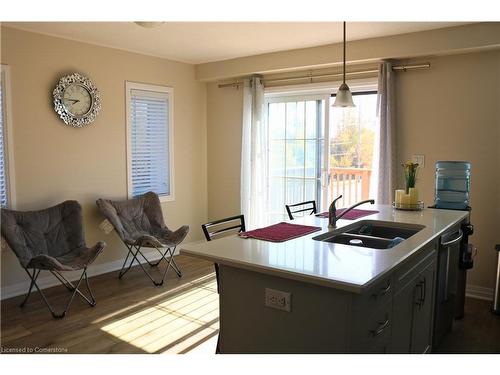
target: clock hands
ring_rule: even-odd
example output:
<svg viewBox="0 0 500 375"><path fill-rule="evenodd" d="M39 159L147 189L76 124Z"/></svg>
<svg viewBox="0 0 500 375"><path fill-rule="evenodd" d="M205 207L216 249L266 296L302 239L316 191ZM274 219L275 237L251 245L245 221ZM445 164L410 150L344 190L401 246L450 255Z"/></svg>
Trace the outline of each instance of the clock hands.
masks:
<svg viewBox="0 0 500 375"><path fill-rule="evenodd" d="M80 100L74 99L66 99L66 100L74 102L72 103L75 104L79 102L80 102Z"/></svg>

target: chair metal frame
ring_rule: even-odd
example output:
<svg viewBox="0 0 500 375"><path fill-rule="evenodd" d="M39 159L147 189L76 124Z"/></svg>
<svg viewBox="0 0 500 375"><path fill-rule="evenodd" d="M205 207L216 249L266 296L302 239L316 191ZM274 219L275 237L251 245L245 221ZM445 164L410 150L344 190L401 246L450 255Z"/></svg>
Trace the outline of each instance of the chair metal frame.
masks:
<svg viewBox="0 0 500 375"><path fill-rule="evenodd" d="M207 223L201 225L203 231L207 241L211 241L213 237L219 235L237 228L239 228L238 233L246 231L245 224L244 215L238 215L226 218L217 220ZM210 227L216 226L224 223L238 220L239 219L241 224L228 227L212 232L208 231Z"/></svg>
<svg viewBox="0 0 500 375"><path fill-rule="evenodd" d="M182 273L175 261L174 256L176 246L170 247L164 247L166 251L162 253L159 246L147 246L147 247L156 249L161 256L159 260L153 263L141 252L142 245L140 243L136 244L128 244L124 242L124 243L128 250L128 252L119 274L120 279L126 274L133 264L135 260L143 271L145 273L155 286L162 286L167 273L171 266L178 278L182 277ZM153 268L158 266L163 259L167 264L165 271L164 271L160 281L156 281L139 260L137 256L139 253L149 266ZM127 268L126 265L130 255L133 255Z"/></svg>
<svg viewBox="0 0 500 375"><path fill-rule="evenodd" d="M290 220L294 220L294 218L293 214L296 213L310 211L310 215L316 214L317 212L317 208L315 200L309 200L311 201L306 201L294 204L286 205L285 206ZM313 205L311 206L313 207L308 207L301 209L293 211L292 212L291 208L299 206L304 206L309 204Z"/></svg>
<svg viewBox="0 0 500 375"><path fill-rule="evenodd" d="M239 228L238 233L245 232L245 224L244 215L237 215L230 217L226 218L217 220L207 223L201 225L203 231L207 241L211 241L213 237L235 229ZM210 227L216 226L228 222L235 221L240 219L240 224L220 229L213 232L209 231ZM219 292L219 271L218 264L214 263L215 270L217 283L217 289Z"/></svg>
<svg viewBox="0 0 500 375"><path fill-rule="evenodd" d="M31 274L28 268L24 268L30 279L31 280L28 292L20 306L22 308L27 304L34 286L40 294L44 302L54 318L56 319L60 319L64 318L77 294L83 299L93 308L96 304L96 300L89 284L87 272L87 267L84 267L81 275L76 284L76 286L68 280L57 270L48 270L59 282L69 290L73 292L70 297L64 309L61 313L56 313L49 301L37 283L38 276L39 276L42 269L36 268L32 268L33 272ZM85 295L79 289L82 280L85 280L87 290L90 295L90 298Z"/></svg>
<svg viewBox="0 0 500 375"><path fill-rule="evenodd" d="M186 236L189 228L184 228L183 238L169 239L169 233L161 231L166 229L170 232L164 222L160 201L158 194L151 191L127 201L115 202L104 199L98 199L96 203L103 215L113 226L113 228L127 249L127 253L117 278L121 279L136 262L153 284L155 286L163 286L168 271L172 268L178 277L182 277L182 273L174 258L175 251L177 246ZM155 222L155 226L160 227L159 233L152 226L128 233L124 228L125 219L120 218L119 209L116 207L128 202L134 205L139 205L146 204L150 207L150 214L147 214L143 206L141 214ZM159 280L155 280L151 273L145 268L144 263L146 263L152 268L157 268L162 261L165 261L166 267ZM150 261L141 249L148 248L154 249L159 253L160 257L158 260ZM141 263L139 256L146 261ZM140 200L144 203L134 202Z"/></svg>
<svg viewBox="0 0 500 375"><path fill-rule="evenodd" d="M230 217L226 218L217 220L207 223L201 225L203 231L207 241L211 241L213 237L235 229L239 228L238 233L245 232L245 224L244 215L237 215ZM239 219L241 224L220 229L213 232L209 231L210 227L216 226L224 223L238 220ZM217 291L219 294L219 267L217 263L214 263L217 285ZM219 334L217 341L216 349L215 353L220 355L220 336Z"/></svg>

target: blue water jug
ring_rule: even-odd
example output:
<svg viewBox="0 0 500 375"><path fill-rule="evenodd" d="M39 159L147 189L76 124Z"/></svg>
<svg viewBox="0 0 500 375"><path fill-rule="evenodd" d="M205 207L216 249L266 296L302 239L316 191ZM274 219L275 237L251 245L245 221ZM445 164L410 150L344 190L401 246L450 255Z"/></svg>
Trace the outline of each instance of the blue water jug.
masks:
<svg viewBox="0 0 500 375"><path fill-rule="evenodd" d="M463 161L436 161L435 196L435 204L436 208L456 209L466 209L469 205L470 177L470 172L471 166L469 162Z"/></svg>

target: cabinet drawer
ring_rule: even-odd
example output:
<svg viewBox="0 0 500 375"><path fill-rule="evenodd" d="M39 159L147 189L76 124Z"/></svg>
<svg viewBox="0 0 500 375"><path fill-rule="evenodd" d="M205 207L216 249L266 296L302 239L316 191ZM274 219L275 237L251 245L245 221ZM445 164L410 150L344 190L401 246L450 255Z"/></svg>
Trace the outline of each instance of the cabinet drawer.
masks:
<svg viewBox="0 0 500 375"><path fill-rule="evenodd" d="M437 256L437 244L434 240L433 242L427 245L414 257L412 257L404 263L400 269L396 271L394 278L394 293L398 293L402 289L410 282L430 263L436 260Z"/></svg>
<svg viewBox="0 0 500 375"><path fill-rule="evenodd" d="M363 318L371 312L390 302L392 298L394 288L393 277L392 276L387 276L378 281L371 286L363 293L355 297L353 301L354 313L358 316Z"/></svg>
<svg viewBox="0 0 500 375"><path fill-rule="evenodd" d="M381 351L384 352L390 342L392 323L392 304L388 303L370 314L366 314L366 318L360 318L358 317L352 328L351 348L353 352L369 353Z"/></svg>

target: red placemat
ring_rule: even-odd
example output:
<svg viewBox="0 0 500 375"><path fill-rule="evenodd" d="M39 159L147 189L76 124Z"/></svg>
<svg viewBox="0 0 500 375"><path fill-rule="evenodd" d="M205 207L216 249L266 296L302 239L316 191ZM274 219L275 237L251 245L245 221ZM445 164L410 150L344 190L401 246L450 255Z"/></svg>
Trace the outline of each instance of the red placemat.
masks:
<svg viewBox="0 0 500 375"><path fill-rule="evenodd" d="M341 219L353 220L366 216L374 214L380 212L376 210L368 210L354 209L350 211L344 216ZM329 215L327 211L319 214L315 215L318 217L324 218L328 218ZM337 217L345 211L345 208L341 209L337 209Z"/></svg>
<svg viewBox="0 0 500 375"><path fill-rule="evenodd" d="M292 224L283 222L269 226L253 230L240 233L239 236L243 238L251 238L258 239L266 241L275 242L282 242L302 236L321 230L321 227Z"/></svg>

